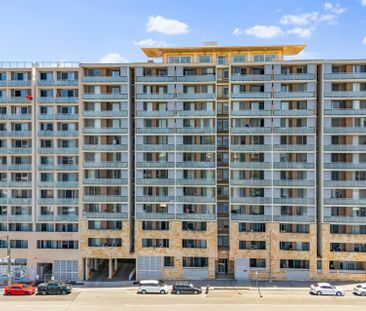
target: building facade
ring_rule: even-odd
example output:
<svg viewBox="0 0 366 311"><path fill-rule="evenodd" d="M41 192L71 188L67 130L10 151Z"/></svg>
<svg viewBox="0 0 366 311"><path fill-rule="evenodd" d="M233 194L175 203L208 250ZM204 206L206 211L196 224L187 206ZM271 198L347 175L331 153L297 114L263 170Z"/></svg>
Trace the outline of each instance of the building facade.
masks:
<svg viewBox="0 0 366 311"><path fill-rule="evenodd" d="M187 48L144 48L147 58L161 60L124 64L37 63L0 63L0 231L3 238L9 235L11 241L12 277L17 280L53 277L57 279L93 280L101 275L118 280L151 278L166 279L212 279L216 278L292 280L366 280L366 60L285 60L284 56L298 54L305 46L207 46ZM4 238L0 243L0 257L5 257L7 244Z"/></svg>

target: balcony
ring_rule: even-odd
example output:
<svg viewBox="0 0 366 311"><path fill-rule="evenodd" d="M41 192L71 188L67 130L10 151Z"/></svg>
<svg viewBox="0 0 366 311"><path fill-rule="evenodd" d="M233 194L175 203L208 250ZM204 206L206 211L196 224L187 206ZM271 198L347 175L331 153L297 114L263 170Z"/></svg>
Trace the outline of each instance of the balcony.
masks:
<svg viewBox="0 0 366 311"><path fill-rule="evenodd" d="M38 117L39 120L78 120L79 118L79 117L78 113L73 113L75 114L69 113L65 114L59 113L55 113L57 114L39 114Z"/></svg>
<svg viewBox="0 0 366 311"><path fill-rule="evenodd" d="M215 203L216 201L216 200L215 196L200 196L186 195L184 196L179 196L175 199L177 199L177 202L186 203Z"/></svg>
<svg viewBox="0 0 366 311"><path fill-rule="evenodd" d="M315 128L313 127L275 127L274 129L274 133L283 134L315 134Z"/></svg>
<svg viewBox="0 0 366 311"><path fill-rule="evenodd" d="M243 168L244 169L270 169L271 167L271 163L269 162L235 162L231 161L230 164L230 168L235 168L239 169Z"/></svg>
<svg viewBox="0 0 366 311"><path fill-rule="evenodd" d="M284 204L303 205L314 205L315 203L315 199L310 198L306 198L286 197L288 198L282 197L284 198L274 198L273 201L274 204Z"/></svg>
<svg viewBox="0 0 366 311"><path fill-rule="evenodd" d="M324 133L336 134L340 134L344 135L345 134L365 134L366 132L366 127L325 127L324 129Z"/></svg>
<svg viewBox="0 0 366 311"><path fill-rule="evenodd" d="M136 128L136 133L141 134L174 134L175 132L175 128L163 128L155 127L151 127L149 128Z"/></svg>
<svg viewBox="0 0 366 311"><path fill-rule="evenodd" d="M100 111L88 110L87 111L83 111L83 116L86 117L108 118L115 118L124 117L128 117L128 111L126 110L104 110Z"/></svg>
<svg viewBox="0 0 366 311"><path fill-rule="evenodd" d="M30 87L31 85L31 80L0 80L0 87Z"/></svg>
<svg viewBox="0 0 366 311"><path fill-rule="evenodd" d="M269 74L234 74L232 75L231 76L231 81L270 81L272 78L273 77Z"/></svg>
<svg viewBox="0 0 366 311"><path fill-rule="evenodd" d="M6 97L2 96L4 97L0 97L0 103L29 103L29 104L33 102L24 97Z"/></svg>
<svg viewBox="0 0 366 311"><path fill-rule="evenodd" d="M175 219L175 215L174 213L152 212L145 212L143 213L136 213L136 219L141 220L162 220Z"/></svg>
<svg viewBox="0 0 366 311"><path fill-rule="evenodd" d="M165 100L174 99L174 94L172 93L161 93L163 94L156 93L152 94L144 93L139 93L141 94L136 94L136 99L139 100Z"/></svg>
<svg viewBox="0 0 366 311"><path fill-rule="evenodd" d="M153 118L166 117L172 117L175 115L175 111L171 110L153 111L143 111L139 110L137 111L136 112L136 116L139 117L149 117Z"/></svg>
<svg viewBox="0 0 366 311"><path fill-rule="evenodd" d="M30 114L0 114L0 120L30 120L32 119L32 115Z"/></svg>
<svg viewBox="0 0 366 311"><path fill-rule="evenodd" d="M136 82L154 83L163 83L174 82L174 77L172 76L157 76L149 75L151 76L146 75L148 76L137 76L136 78Z"/></svg>
<svg viewBox="0 0 366 311"><path fill-rule="evenodd" d="M77 198L39 198L38 200L38 204L51 205L78 205L79 203L79 199Z"/></svg>
<svg viewBox="0 0 366 311"><path fill-rule="evenodd" d="M183 162L176 162L176 167L179 168L203 168L201 169L208 168L214 168L216 167L216 163L214 162L208 162L190 161L185 161Z"/></svg>
<svg viewBox="0 0 366 311"><path fill-rule="evenodd" d="M0 203L3 204L21 205L31 205L32 203L32 198L11 198L1 197L0 199Z"/></svg>
<svg viewBox="0 0 366 311"><path fill-rule="evenodd" d="M336 223L345 224L343 223L350 224L365 224L366 222L366 217L362 216L324 216L324 222L332 223Z"/></svg>
<svg viewBox="0 0 366 311"><path fill-rule="evenodd" d="M354 73L340 72L338 73L325 73L324 75L324 79L327 80L361 80L366 79L366 74L365 72L359 73Z"/></svg>
<svg viewBox="0 0 366 311"><path fill-rule="evenodd" d="M32 222L32 215L30 214L18 214L20 215L14 214L10 214L8 215L0 215L0 221L4 221L22 222Z"/></svg>
<svg viewBox="0 0 366 311"><path fill-rule="evenodd" d="M326 92L324 93L324 97L333 98L362 98L366 97L366 91L334 91L330 92Z"/></svg>
<svg viewBox="0 0 366 311"><path fill-rule="evenodd" d="M84 144L83 149L83 150L88 151L110 151L108 152L115 151L124 151L128 150L128 145L126 144L101 144L97 145L91 144Z"/></svg>
<svg viewBox="0 0 366 311"><path fill-rule="evenodd" d="M178 110L177 112L177 116L181 116L183 117L187 116L198 117L204 117L215 116L216 114L216 112L215 111L201 110Z"/></svg>
<svg viewBox="0 0 366 311"><path fill-rule="evenodd" d="M73 130L67 131L57 131L41 130L43 131L38 131L38 136L41 137L78 137L79 135L78 131Z"/></svg>
<svg viewBox="0 0 366 311"><path fill-rule="evenodd" d="M136 144L136 150L141 151L167 151L174 150L175 145L173 144Z"/></svg>
<svg viewBox="0 0 366 311"><path fill-rule="evenodd" d="M38 80L37 83L38 86L74 86L72 87L78 86L79 83L78 80Z"/></svg>
<svg viewBox="0 0 366 311"><path fill-rule="evenodd" d="M315 215L311 216L303 215L274 215L273 217L273 221L286 222L294 223L295 222L300 222L300 223L304 222L311 223L316 222L316 220Z"/></svg>
<svg viewBox="0 0 366 311"><path fill-rule="evenodd" d="M338 205L342 206L349 205L359 205L363 206L365 203L366 198L357 199L349 198L325 198L324 200L324 204L327 205Z"/></svg>
<svg viewBox="0 0 366 311"><path fill-rule="evenodd" d="M233 134L270 134L271 132L271 128L269 127L251 127L247 126L249 127L234 127L230 128L230 132Z"/></svg>
<svg viewBox="0 0 366 311"><path fill-rule="evenodd" d="M176 78L177 82L189 82L198 83L203 82L201 83L208 82L215 82L216 80L216 78L214 74L209 74L205 75L193 75L177 76Z"/></svg>
<svg viewBox="0 0 366 311"><path fill-rule="evenodd" d="M0 187L4 187L4 188L8 187L17 188L27 188L32 187L32 181L0 181Z"/></svg>
<svg viewBox="0 0 366 311"><path fill-rule="evenodd" d="M262 110L254 110L244 109L242 110L231 110L231 116L267 116L271 116L272 112L273 111L261 109Z"/></svg>
<svg viewBox="0 0 366 311"><path fill-rule="evenodd" d="M216 214L202 213L177 213L176 216L177 219L184 220L201 220L206 221L215 220L216 218Z"/></svg>
<svg viewBox="0 0 366 311"><path fill-rule="evenodd" d="M128 178L84 178L83 183L87 185L127 185L128 183Z"/></svg>
<svg viewBox="0 0 366 311"><path fill-rule="evenodd" d="M177 133L184 134L215 134L216 132L216 128L213 127L209 128L203 128L198 127L194 128L177 128Z"/></svg>
<svg viewBox="0 0 366 311"><path fill-rule="evenodd" d="M93 220L123 220L128 219L128 213L126 212L83 212L83 217L84 219Z"/></svg>
<svg viewBox="0 0 366 311"><path fill-rule="evenodd" d="M362 115L366 115L366 109L355 109L351 108L353 109L325 109L324 111L324 115L358 115L356 116Z"/></svg>
<svg viewBox="0 0 366 311"><path fill-rule="evenodd" d="M139 178L136 180L136 184L139 185L174 185L175 183L175 179L171 178Z"/></svg>
<svg viewBox="0 0 366 311"><path fill-rule="evenodd" d="M297 162L274 162L273 165L274 168L279 169L315 169L315 163Z"/></svg>
<svg viewBox="0 0 366 311"><path fill-rule="evenodd" d="M175 197L176 196L160 195L144 195L142 196L136 196L136 202L141 203L169 203L174 201Z"/></svg>
<svg viewBox="0 0 366 311"><path fill-rule="evenodd" d="M238 99L259 99L263 98L263 99L267 98L271 98L272 94L271 92L243 92L241 93L231 93L231 98Z"/></svg>
<svg viewBox="0 0 366 311"><path fill-rule="evenodd" d="M38 103L78 103L79 99L78 97L63 97L59 96L61 97L38 97L37 100Z"/></svg>
<svg viewBox="0 0 366 311"><path fill-rule="evenodd" d="M273 180L273 182L274 186L278 186L293 187L314 187L315 185L315 181L313 180Z"/></svg>
<svg viewBox="0 0 366 311"><path fill-rule="evenodd" d="M0 148L0 154L31 154L32 150L32 148L25 147L23 148L18 147L16 148Z"/></svg>
<svg viewBox="0 0 366 311"><path fill-rule="evenodd" d="M230 184L232 186L248 187L251 186L271 186L272 182L271 180L265 179L231 179Z"/></svg>
<svg viewBox="0 0 366 311"><path fill-rule="evenodd" d="M128 80L127 76L85 76L82 78L82 82L85 83L101 84L106 83L124 83L128 81Z"/></svg>
<svg viewBox="0 0 366 311"><path fill-rule="evenodd" d="M215 145L213 143L212 145L206 144L177 144L176 146L176 150L181 151L215 151L216 149Z"/></svg>
<svg viewBox="0 0 366 311"><path fill-rule="evenodd" d="M314 110L310 109L291 109L287 110L279 109L274 109L273 114L276 116L290 116L288 117L297 116L315 116L315 114Z"/></svg>
<svg viewBox="0 0 366 311"><path fill-rule="evenodd" d="M357 169L366 170L366 162L364 163L354 163L346 162L342 163L341 162L337 163L325 163L324 166L325 169L337 169L341 170L354 169L359 170Z"/></svg>
<svg viewBox="0 0 366 311"><path fill-rule="evenodd" d="M341 188L346 187L352 187L357 188L362 187L366 187L366 180L343 180L333 181L325 180L324 183L324 187L337 187Z"/></svg>
<svg viewBox="0 0 366 311"><path fill-rule="evenodd" d="M200 100L198 99L204 100L208 100L217 98L215 93L178 93L177 95L176 93L177 99L189 99L196 100L194 99Z"/></svg>
<svg viewBox="0 0 366 311"><path fill-rule="evenodd" d="M61 214L57 215L49 214L41 214L37 216L37 221L52 221L50 222L57 221L67 221L78 222L79 220L79 216L76 214Z"/></svg>
<svg viewBox="0 0 366 311"><path fill-rule="evenodd" d="M305 144L277 144L275 145L274 146L274 151L311 151L315 151L315 145L311 144L303 145Z"/></svg>
<svg viewBox="0 0 366 311"><path fill-rule="evenodd" d="M255 197L245 196L247 197L232 196L231 199L231 203L244 204L271 204L271 198L267 197Z"/></svg>
<svg viewBox="0 0 366 311"><path fill-rule="evenodd" d="M106 134L126 134L128 133L128 129L126 128L83 128L83 134L95 134L99 135Z"/></svg>
<svg viewBox="0 0 366 311"><path fill-rule="evenodd" d="M8 171L6 170L13 171L28 171L32 170L32 165L30 164L10 164L8 165L0 165L0 170L3 171Z"/></svg>
<svg viewBox="0 0 366 311"><path fill-rule="evenodd" d="M309 73L304 73L298 74L294 73L290 73L288 74L275 74L274 76L274 80L279 81L285 81L310 80L315 80L315 74Z"/></svg>
<svg viewBox="0 0 366 311"><path fill-rule="evenodd" d="M75 181L65 182L55 182L49 181L47 182L39 182L38 185L39 187L46 188L78 188L79 186L79 182Z"/></svg>
<svg viewBox="0 0 366 311"><path fill-rule="evenodd" d="M158 161L146 161L144 162L136 162L136 168L173 168L174 166L174 162Z"/></svg>
<svg viewBox="0 0 366 311"><path fill-rule="evenodd" d="M313 98L316 96L315 92L297 92L293 91L295 92L275 92L274 94L274 98L284 98L288 99L289 98Z"/></svg>
<svg viewBox="0 0 366 311"><path fill-rule="evenodd" d="M114 202L119 203L124 202L128 202L128 196L114 195L84 195L83 201L86 203L107 203Z"/></svg>
<svg viewBox="0 0 366 311"><path fill-rule="evenodd" d="M0 137L27 137L32 136L32 131L24 130L20 131L0 131Z"/></svg>
<svg viewBox="0 0 366 311"><path fill-rule="evenodd" d="M258 215L249 214L245 214L231 213L231 220L236 221L252 221L257 222L268 221L272 221L272 216L270 215L266 215L262 214Z"/></svg>
<svg viewBox="0 0 366 311"><path fill-rule="evenodd" d="M76 147L71 147L69 148L39 148L38 151L41 154L78 154L78 148Z"/></svg>
<svg viewBox="0 0 366 311"><path fill-rule="evenodd" d="M84 168L128 168L128 163L126 162L108 161L103 161L99 162L84 162L83 165Z"/></svg>
<svg viewBox="0 0 366 311"><path fill-rule="evenodd" d="M272 150L272 146L267 144L243 144L241 145L237 144L233 145L232 143L231 147L231 151L270 151Z"/></svg>
<svg viewBox="0 0 366 311"><path fill-rule="evenodd" d="M79 170L79 166L77 165L71 165L53 164L42 164L38 166L38 169L42 171L75 171Z"/></svg>
<svg viewBox="0 0 366 311"><path fill-rule="evenodd" d="M324 151L340 151L351 152L358 151L362 152L366 151L366 144L361 145L341 144L337 145L325 145L324 147Z"/></svg>
<svg viewBox="0 0 366 311"><path fill-rule="evenodd" d="M176 181L177 185L203 185L201 186L210 185L216 185L216 180L213 178L197 178L193 179L189 178L184 178L182 179L177 179Z"/></svg>
<svg viewBox="0 0 366 311"><path fill-rule="evenodd" d="M120 94L116 93L118 94L83 94L82 98L84 99L82 100L127 100L128 98L128 94Z"/></svg>

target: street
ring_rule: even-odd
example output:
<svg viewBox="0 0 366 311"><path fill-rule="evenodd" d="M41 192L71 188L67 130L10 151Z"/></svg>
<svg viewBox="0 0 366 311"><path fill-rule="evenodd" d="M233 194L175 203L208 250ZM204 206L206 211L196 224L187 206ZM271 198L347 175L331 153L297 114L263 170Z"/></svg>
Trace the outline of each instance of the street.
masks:
<svg viewBox="0 0 366 311"><path fill-rule="evenodd" d="M234 311L239 310L271 311L304 310L327 310L338 311L350 310L357 311L366 309L366 297L357 297L348 291L345 297L337 297L315 296L309 295L307 288L296 289L263 289L261 299L256 289L244 290L213 290L207 295L137 295L135 288L75 288L72 294L65 296L5 296L0 296L0 311L31 311L35 310L70 311L119 310L134 311L157 310L162 311L175 310L204 311L208 310L213 311L225 309Z"/></svg>

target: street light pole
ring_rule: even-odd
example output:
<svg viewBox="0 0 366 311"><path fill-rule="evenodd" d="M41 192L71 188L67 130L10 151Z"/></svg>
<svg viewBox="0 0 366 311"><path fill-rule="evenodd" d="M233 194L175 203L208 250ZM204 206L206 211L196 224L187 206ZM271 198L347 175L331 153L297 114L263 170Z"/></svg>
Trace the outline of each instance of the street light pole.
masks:
<svg viewBox="0 0 366 311"><path fill-rule="evenodd" d="M9 235L6 236L7 246L7 276L8 278L7 281L9 287L11 284L11 255L10 240Z"/></svg>

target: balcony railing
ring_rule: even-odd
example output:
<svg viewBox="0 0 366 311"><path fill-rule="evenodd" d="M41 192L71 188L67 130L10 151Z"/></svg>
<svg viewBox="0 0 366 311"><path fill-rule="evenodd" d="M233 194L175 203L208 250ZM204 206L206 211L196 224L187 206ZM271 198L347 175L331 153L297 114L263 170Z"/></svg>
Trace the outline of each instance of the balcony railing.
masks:
<svg viewBox="0 0 366 311"><path fill-rule="evenodd" d="M84 99L82 100L127 100L128 98L128 94L83 94L82 98Z"/></svg>
<svg viewBox="0 0 366 311"><path fill-rule="evenodd" d="M271 202L271 198L267 197L252 197L248 196L244 197L237 196L233 196L231 197L231 201L232 203L247 204L270 204Z"/></svg>
<svg viewBox="0 0 366 311"><path fill-rule="evenodd" d="M214 93L178 93L177 95L176 93L177 99L214 99L216 98L216 94Z"/></svg>
<svg viewBox="0 0 366 311"><path fill-rule="evenodd" d="M193 82L197 83L202 82L212 82L216 81L216 78L214 74L209 74L205 75L193 75L177 76L176 78L177 82Z"/></svg>
<svg viewBox="0 0 366 311"><path fill-rule="evenodd" d="M20 131L0 131L0 137L27 137L32 136L32 131L24 130Z"/></svg>
<svg viewBox="0 0 366 311"><path fill-rule="evenodd" d="M109 118L128 117L128 111L126 110L104 110L100 111L88 110L87 111L83 111L83 116L86 117Z"/></svg>
<svg viewBox="0 0 366 311"><path fill-rule="evenodd" d="M271 180L265 179L231 179L230 184L232 186L239 186L243 187L250 186L271 186Z"/></svg>
<svg viewBox="0 0 366 311"><path fill-rule="evenodd" d="M259 215L245 214L241 214L231 212L231 220L244 221L272 221L272 216L270 215L265 215L263 214Z"/></svg>
<svg viewBox="0 0 366 311"><path fill-rule="evenodd" d="M342 205L340 206L349 205L364 205L366 200L366 198L361 199L345 198L325 198L324 200L324 204L327 205Z"/></svg>
<svg viewBox="0 0 366 311"><path fill-rule="evenodd" d="M0 215L0 221L13 221L20 222L24 221L31 222L32 220L32 215L30 214L22 214L18 215L12 214L8 214L10 215Z"/></svg>
<svg viewBox="0 0 366 311"><path fill-rule="evenodd" d="M324 112L325 115L358 115L356 116L362 115L366 115L366 109L361 109L363 108L357 109L353 109L353 108L351 109L325 109Z"/></svg>
<svg viewBox="0 0 366 311"><path fill-rule="evenodd" d="M351 80L349 79L361 80L366 79L366 74L365 72L361 73L353 73L341 72L339 73L325 73L324 75L324 79L327 80Z"/></svg>
<svg viewBox="0 0 366 311"><path fill-rule="evenodd" d="M315 169L315 163L297 162L274 162L273 165L274 168L279 169Z"/></svg>
<svg viewBox="0 0 366 311"><path fill-rule="evenodd" d="M163 83L174 82L174 77L172 76L159 76L148 75L144 76L137 76L136 78L136 82L140 82L151 83L159 82Z"/></svg>
<svg viewBox="0 0 366 311"><path fill-rule="evenodd" d="M353 163L346 162L342 163L325 163L324 166L325 169L338 169L342 170L351 169L359 169L366 170L366 162L364 163Z"/></svg>
<svg viewBox="0 0 366 311"><path fill-rule="evenodd" d="M295 116L315 116L315 114L314 110L310 109L292 109L286 110L278 109L274 109L273 114L276 116L290 116L288 117Z"/></svg>
<svg viewBox="0 0 366 311"><path fill-rule="evenodd" d="M341 188L346 187L366 187L366 180L343 180L333 181L325 180L324 183L324 187L337 187Z"/></svg>
<svg viewBox="0 0 366 311"><path fill-rule="evenodd" d="M337 145L325 145L324 147L324 151L362 151L366 151L366 144L361 145L341 144Z"/></svg>
<svg viewBox="0 0 366 311"><path fill-rule="evenodd" d="M82 80L83 83L124 83L128 81L128 80L127 76L84 76Z"/></svg>
<svg viewBox="0 0 366 311"><path fill-rule="evenodd" d="M177 110L177 116L193 116L202 117L215 116L216 114L216 112L215 111L201 110Z"/></svg>
<svg viewBox="0 0 366 311"><path fill-rule="evenodd" d="M333 91L329 92L325 92L324 95L325 97L334 98L362 98L366 97L366 91Z"/></svg>
<svg viewBox="0 0 366 311"><path fill-rule="evenodd" d="M175 115L175 111L170 110L156 111L145 111L137 110L136 112L136 116L139 117L150 117L154 118L163 117L171 117Z"/></svg>
<svg viewBox="0 0 366 311"><path fill-rule="evenodd" d="M362 216L324 216L324 222L333 223L338 223L357 224L365 224L366 222L366 217Z"/></svg>
<svg viewBox="0 0 366 311"><path fill-rule="evenodd" d="M23 205L31 205L32 203L32 198L11 198L1 197L0 199L0 203L3 204Z"/></svg>
<svg viewBox="0 0 366 311"><path fill-rule="evenodd" d="M39 148L38 152L42 154L78 154L78 148L76 147L70 147L68 148Z"/></svg>
<svg viewBox="0 0 366 311"><path fill-rule="evenodd" d="M178 151L215 151L216 148L215 145L197 144L179 144L175 146Z"/></svg>
<svg viewBox="0 0 366 311"><path fill-rule="evenodd" d="M0 80L0 87L30 87L31 85L31 80Z"/></svg>
<svg viewBox="0 0 366 311"><path fill-rule="evenodd" d="M269 127L251 127L247 126L249 127L234 127L230 128L231 133L236 134L270 134L271 132L271 128Z"/></svg>
<svg viewBox="0 0 366 311"><path fill-rule="evenodd" d="M145 161L143 162L136 162L136 168L173 168L174 166L174 162L158 161Z"/></svg>
<svg viewBox="0 0 366 311"><path fill-rule="evenodd" d="M274 215L273 218L274 221L289 222L308 222L312 223L316 221L315 216L316 215L311 216L303 215Z"/></svg>
<svg viewBox="0 0 366 311"><path fill-rule="evenodd" d="M41 137L78 137L79 135L78 131L73 130L65 131L58 131L40 130L42 131L38 131L38 136Z"/></svg>
<svg viewBox="0 0 366 311"><path fill-rule="evenodd" d="M85 161L83 164L83 167L86 168L126 168L128 167L128 163L126 162L110 161L92 162Z"/></svg>
<svg viewBox="0 0 366 311"><path fill-rule="evenodd" d="M141 185L173 185L175 184L175 180L172 178L137 178L136 183L136 184Z"/></svg>
<svg viewBox="0 0 366 311"><path fill-rule="evenodd" d="M216 218L216 214L202 213L177 213L176 216L177 219L188 220L215 220Z"/></svg>
<svg viewBox="0 0 366 311"><path fill-rule="evenodd" d="M83 182L84 184L101 185L127 185L128 183L128 178L84 178Z"/></svg>
<svg viewBox="0 0 366 311"><path fill-rule="evenodd" d="M266 116L270 116L272 113L272 111L268 110L260 109L262 110L254 110L244 109L242 110L231 110L231 116L259 116L257 115Z"/></svg>
<svg viewBox="0 0 366 311"><path fill-rule="evenodd" d="M236 168L240 169L241 168L246 169L244 168L253 169L270 169L271 167L271 163L269 162L235 162L231 161L230 166L230 168Z"/></svg>
<svg viewBox="0 0 366 311"><path fill-rule="evenodd" d="M6 170L13 171L28 171L32 170L32 165L30 164L10 164L8 165L0 165L0 170L3 171L8 171Z"/></svg>
<svg viewBox="0 0 366 311"><path fill-rule="evenodd" d="M274 180L273 182L274 186L280 186L295 187L299 186L300 187L314 187L315 185L315 180Z"/></svg>
<svg viewBox="0 0 366 311"><path fill-rule="evenodd" d="M23 148L18 147L16 148L0 148L0 154L31 154L32 150L32 148L25 147Z"/></svg>
<svg viewBox="0 0 366 311"><path fill-rule="evenodd" d="M37 100L40 103L78 103L79 99L78 97L63 97L59 96L61 97L38 97Z"/></svg>
<svg viewBox="0 0 366 311"><path fill-rule="evenodd" d="M366 127L325 127L324 129L324 133L328 133L343 134L365 134L366 132Z"/></svg>
<svg viewBox="0 0 366 311"><path fill-rule="evenodd" d="M128 150L128 145L126 144L101 144L97 145L91 144L84 144L83 149L83 150L92 151L123 151Z"/></svg>
<svg viewBox="0 0 366 311"><path fill-rule="evenodd" d="M79 182L75 181L71 182L39 182L38 185L39 187L46 188L78 188L79 186Z"/></svg>
<svg viewBox="0 0 366 311"><path fill-rule="evenodd" d="M274 98L312 98L316 96L315 92L298 92L295 91L291 92L275 92L274 94Z"/></svg>
<svg viewBox="0 0 366 311"><path fill-rule="evenodd" d="M39 204L52 205L78 205L79 203L79 199L77 198L39 198L38 201Z"/></svg>
<svg viewBox="0 0 366 311"><path fill-rule="evenodd" d="M165 151L174 150L175 145L173 144L136 144L136 150L141 151Z"/></svg>
<svg viewBox="0 0 366 311"><path fill-rule="evenodd" d="M38 86L78 86L78 80L38 80L37 83Z"/></svg>
<svg viewBox="0 0 366 311"><path fill-rule="evenodd" d="M271 151L272 149L271 145L265 144L245 144L241 145L237 144L231 144L231 151Z"/></svg>
<svg viewBox="0 0 366 311"><path fill-rule="evenodd" d="M176 167L181 168L214 168L216 167L216 163L214 162L209 162L191 161L186 161L182 162L176 162Z"/></svg>
<svg viewBox="0 0 366 311"><path fill-rule="evenodd" d="M313 127L275 127L274 129L274 133L285 134L314 134L315 132L315 128Z"/></svg>
<svg viewBox="0 0 366 311"><path fill-rule="evenodd" d="M196 203L214 203L216 200L215 196L191 196L188 195L184 196L178 196L177 198L177 202L181 202Z"/></svg>
<svg viewBox="0 0 366 311"><path fill-rule="evenodd" d="M32 115L30 114L0 114L0 120L30 120L32 119Z"/></svg>
<svg viewBox="0 0 366 311"><path fill-rule="evenodd" d="M231 75L231 81L270 81L272 78L270 74L235 74Z"/></svg>
<svg viewBox="0 0 366 311"><path fill-rule="evenodd" d="M37 216L37 221L71 221L75 222L79 221L79 216L76 214L61 214L57 215L49 214L41 214Z"/></svg>
<svg viewBox="0 0 366 311"><path fill-rule="evenodd" d="M119 220L128 219L128 213L126 212L83 212L83 218L88 219L107 220Z"/></svg>
<svg viewBox="0 0 366 311"><path fill-rule="evenodd" d="M314 205L315 203L315 199L309 198L293 198L289 197L287 198L274 198L273 201L274 204L289 204L300 205L298 204L305 205Z"/></svg>
<svg viewBox="0 0 366 311"><path fill-rule="evenodd" d="M177 185L216 185L216 180L212 178L197 178L193 179L189 178L185 178L181 179L176 179Z"/></svg>
<svg viewBox="0 0 366 311"><path fill-rule="evenodd" d="M315 151L315 145L311 144L303 145L305 144L277 144L275 145L274 146L274 150L277 151Z"/></svg>
<svg viewBox="0 0 366 311"><path fill-rule="evenodd" d="M148 128L136 128L136 133L141 134L174 134L175 132L175 128L167 128L152 127Z"/></svg>
<svg viewBox="0 0 366 311"><path fill-rule="evenodd" d="M52 164L42 164L38 166L38 169L42 171L75 171L79 170L79 166L77 165L70 165Z"/></svg>
<svg viewBox="0 0 366 311"><path fill-rule="evenodd" d="M95 202L102 203L106 202L104 203L114 202L119 203L124 202L128 202L128 196L114 195L84 195L84 199L83 197L84 202L93 203Z"/></svg>
<svg viewBox="0 0 366 311"><path fill-rule="evenodd" d="M234 98L239 98L237 99L244 98L251 98L255 99L262 98L271 98L272 94L271 92L243 92L241 93L231 93L231 97Z"/></svg>
<svg viewBox="0 0 366 311"><path fill-rule="evenodd" d="M177 128L177 133L184 134L215 134L216 132L216 128L213 127L209 128L205 128L196 127L192 128Z"/></svg>
<svg viewBox="0 0 366 311"><path fill-rule="evenodd" d="M281 81L285 81L292 80L290 81L299 80L315 80L315 74L309 73L299 73L301 74L294 73L290 73L288 74L275 74L274 76L274 80L278 81L283 80Z"/></svg>
<svg viewBox="0 0 366 311"><path fill-rule="evenodd" d="M156 93L152 94L142 93L138 93L140 94L136 94L136 99L141 100L165 100L174 99L174 94L172 93L161 93L163 94Z"/></svg>
<svg viewBox="0 0 366 311"><path fill-rule="evenodd" d="M138 213L140 212L136 213L136 219L143 220L161 220L174 219L176 214L172 213L152 212L150 212Z"/></svg>
<svg viewBox="0 0 366 311"><path fill-rule="evenodd" d="M83 133L86 134L99 134L97 135L106 134L126 134L128 133L128 129L126 128L83 128Z"/></svg>
<svg viewBox="0 0 366 311"><path fill-rule="evenodd" d="M148 202L146 203L161 202L163 203L168 202L173 202L175 198L174 196L170 196L166 195L167 196L159 195L145 195L141 196L136 196L136 202L141 203Z"/></svg>

